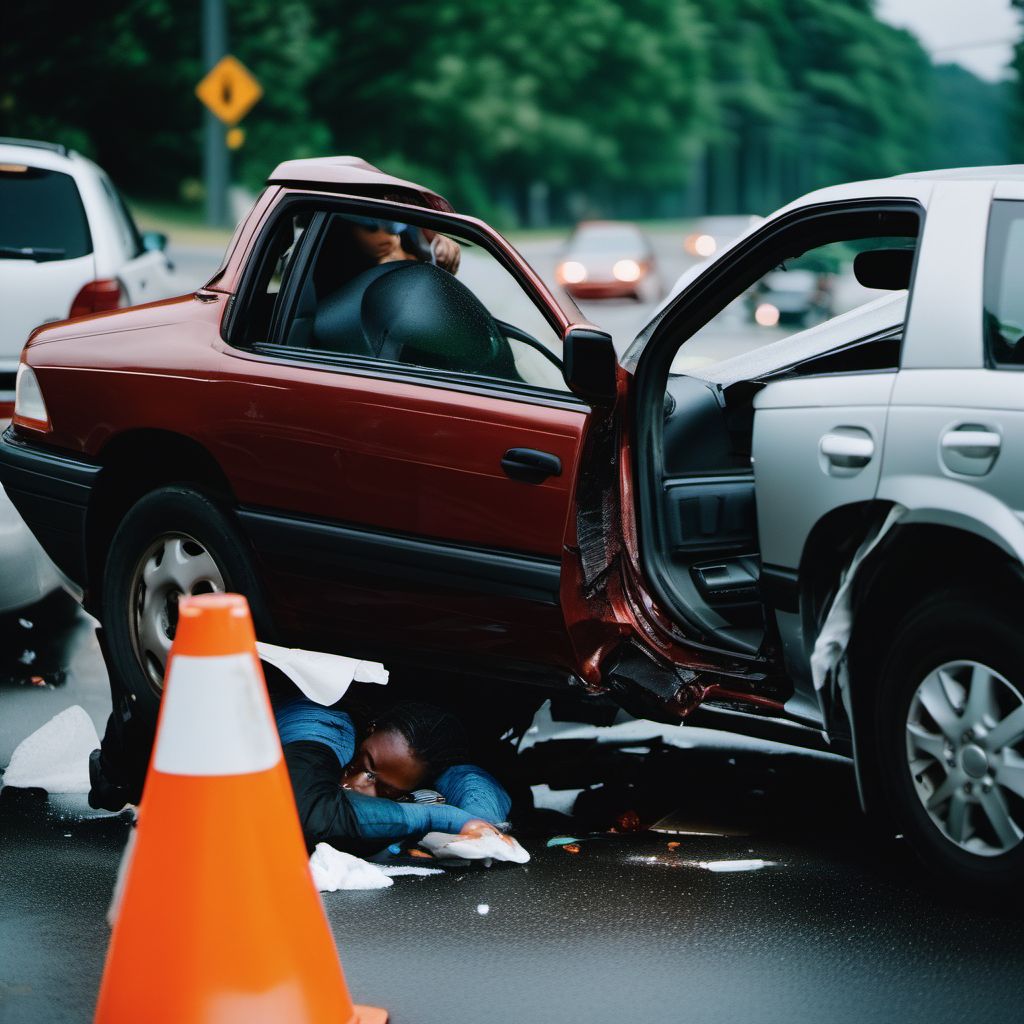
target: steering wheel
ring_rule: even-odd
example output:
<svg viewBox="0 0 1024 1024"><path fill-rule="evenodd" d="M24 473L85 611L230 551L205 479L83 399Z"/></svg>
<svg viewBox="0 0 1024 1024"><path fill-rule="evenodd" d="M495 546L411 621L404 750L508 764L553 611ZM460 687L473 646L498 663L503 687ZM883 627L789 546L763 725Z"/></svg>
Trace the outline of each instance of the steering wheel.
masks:
<svg viewBox="0 0 1024 1024"><path fill-rule="evenodd" d="M517 326L501 320L494 320L506 339L512 339L520 341L539 352L561 372L565 370L563 361L537 339Z"/></svg>

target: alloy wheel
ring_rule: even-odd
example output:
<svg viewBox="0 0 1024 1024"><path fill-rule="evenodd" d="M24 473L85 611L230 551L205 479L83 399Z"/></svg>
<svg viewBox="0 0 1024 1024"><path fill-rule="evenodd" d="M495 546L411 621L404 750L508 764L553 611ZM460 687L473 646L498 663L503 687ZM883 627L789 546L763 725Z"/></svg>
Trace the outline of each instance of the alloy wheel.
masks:
<svg viewBox="0 0 1024 1024"><path fill-rule="evenodd" d="M977 661L959 660L945 663L929 673L916 687L906 721L906 753L914 788L930 818L946 838L971 854L990 857L1004 854L1024 840L1024 697L1002 674Z"/></svg>
<svg viewBox="0 0 1024 1024"><path fill-rule="evenodd" d="M134 652L155 692L161 693L167 657L175 635L178 618L178 603L181 597L210 593L223 593L226 589L223 574L206 548L191 536L181 533L170 533L162 536L148 547L136 564L129 592L130 598L129 618Z"/></svg>

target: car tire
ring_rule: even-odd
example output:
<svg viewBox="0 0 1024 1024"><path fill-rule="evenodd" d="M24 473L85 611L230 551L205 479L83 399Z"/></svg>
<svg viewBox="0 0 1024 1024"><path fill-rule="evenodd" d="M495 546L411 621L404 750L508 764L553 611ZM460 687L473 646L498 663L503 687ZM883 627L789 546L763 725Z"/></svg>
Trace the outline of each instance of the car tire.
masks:
<svg viewBox="0 0 1024 1024"><path fill-rule="evenodd" d="M874 723L880 789L890 821L925 863L956 890L1008 895L1024 881L1024 766L1019 777L1014 768L1024 749L1024 712L999 734L995 729L1018 708L1024 708L1024 635L993 606L992 594L950 591L935 594L907 614L898 627L882 667ZM1018 731L1022 734L1003 743L1004 737Z"/></svg>
<svg viewBox="0 0 1024 1024"><path fill-rule="evenodd" d="M252 562L251 550L227 512L208 496L189 486L173 485L150 492L129 509L112 538L105 567L100 613L112 667L134 710L145 720L154 721L162 691L163 664L176 628L177 600L182 595L226 591L244 594L249 601L258 637L269 637L270 625Z"/></svg>

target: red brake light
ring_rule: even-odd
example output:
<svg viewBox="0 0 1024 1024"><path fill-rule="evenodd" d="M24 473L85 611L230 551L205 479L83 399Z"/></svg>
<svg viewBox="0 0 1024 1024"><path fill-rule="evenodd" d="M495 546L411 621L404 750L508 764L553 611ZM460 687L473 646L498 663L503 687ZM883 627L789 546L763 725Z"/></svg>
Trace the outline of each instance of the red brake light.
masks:
<svg viewBox="0 0 1024 1024"><path fill-rule="evenodd" d="M72 303L69 317L73 318L92 313L114 310L120 307L122 294L119 282L114 279L99 279L88 283L82 287Z"/></svg>

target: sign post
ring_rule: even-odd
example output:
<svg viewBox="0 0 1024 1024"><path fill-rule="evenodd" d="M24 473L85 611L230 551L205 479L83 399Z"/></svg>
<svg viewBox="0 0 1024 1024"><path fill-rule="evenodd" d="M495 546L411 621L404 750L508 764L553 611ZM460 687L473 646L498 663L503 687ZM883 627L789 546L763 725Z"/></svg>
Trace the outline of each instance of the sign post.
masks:
<svg viewBox="0 0 1024 1024"><path fill-rule="evenodd" d="M203 0L203 62L208 72L195 88L196 95L206 107L204 146L204 176L206 191L206 221L212 226L228 226L229 148L238 149L244 141L244 133L236 125L261 97L263 91L257 80L240 61L226 53L226 19L224 0Z"/></svg>

